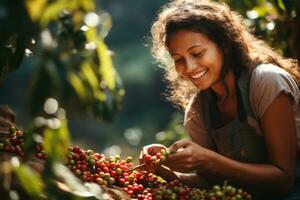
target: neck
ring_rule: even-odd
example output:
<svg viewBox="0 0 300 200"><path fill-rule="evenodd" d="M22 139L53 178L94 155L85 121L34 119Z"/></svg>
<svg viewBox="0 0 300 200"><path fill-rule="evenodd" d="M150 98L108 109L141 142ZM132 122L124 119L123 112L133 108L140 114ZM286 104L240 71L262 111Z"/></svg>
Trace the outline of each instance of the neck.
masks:
<svg viewBox="0 0 300 200"><path fill-rule="evenodd" d="M225 100L227 97L234 96L236 91L235 80L234 74L233 74L232 70L229 70L227 74L225 76L224 82L221 81L221 79L216 82L216 83L211 86L212 90L216 93L218 100L221 101ZM228 91L226 91L226 87L225 87L224 83L227 85L228 89Z"/></svg>

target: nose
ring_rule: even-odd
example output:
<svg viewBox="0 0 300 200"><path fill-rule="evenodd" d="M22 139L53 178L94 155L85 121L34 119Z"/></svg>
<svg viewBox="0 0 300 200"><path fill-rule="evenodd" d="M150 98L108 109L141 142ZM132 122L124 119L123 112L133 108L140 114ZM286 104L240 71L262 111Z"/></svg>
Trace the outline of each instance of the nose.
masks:
<svg viewBox="0 0 300 200"><path fill-rule="evenodd" d="M187 61L186 62L185 73L190 73L194 71L197 67L197 63L195 59L189 58L185 60Z"/></svg>

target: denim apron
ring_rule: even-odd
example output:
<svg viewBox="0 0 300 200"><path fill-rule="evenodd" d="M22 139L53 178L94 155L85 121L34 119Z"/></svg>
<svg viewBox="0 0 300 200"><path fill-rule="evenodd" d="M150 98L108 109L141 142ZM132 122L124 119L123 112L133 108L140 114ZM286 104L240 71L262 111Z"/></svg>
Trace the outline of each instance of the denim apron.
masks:
<svg viewBox="0 0 300 200"><path fill-rule="evenodd" d="M258 134L259 126L251 108L249 98L249 87L252 70L243 70L237 82L237 103L238 101L237 116L235 119L223 126L220 126L217 107L217 102L215 94L213 93L211 89L205 90L198 94L198 99L201 99L201 106L204 118L203 119L206 127L216 146L217 152L227 157L241 162L261 164L265 163L269 163L267 150L263 138ZM295 195L295 198L290 197L286 198L279 198L283 200L293 200L297 199L300 200L300 162L298 158L297 163L297 169L295 182L293 191L289 192L289 196ZM267 196L262 197L258 194L253 194L254 199L269 200L278 199Z"/></svg>

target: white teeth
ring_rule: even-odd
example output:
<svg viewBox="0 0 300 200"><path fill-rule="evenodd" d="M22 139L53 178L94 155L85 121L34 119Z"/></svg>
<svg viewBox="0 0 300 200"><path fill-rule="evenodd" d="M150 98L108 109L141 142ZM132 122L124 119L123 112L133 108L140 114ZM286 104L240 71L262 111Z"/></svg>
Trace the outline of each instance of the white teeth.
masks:
<svg viewBox="0 0 300 200"><path fill-rule="evenodd" d="M201 72L191 76L193 79L197 79L203 76L207 71L207 69L202 71Z"/></svg>

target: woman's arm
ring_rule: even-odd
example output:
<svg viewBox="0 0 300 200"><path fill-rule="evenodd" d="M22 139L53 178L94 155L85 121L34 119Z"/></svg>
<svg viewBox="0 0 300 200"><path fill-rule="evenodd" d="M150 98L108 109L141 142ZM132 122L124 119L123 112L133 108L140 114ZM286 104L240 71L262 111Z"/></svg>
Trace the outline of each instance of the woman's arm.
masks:
<svg viewBox="0 0 300 200"><path fill-rule="evenodd" d="M271 104L263 115L261 122L261 127L264 135L263 135L269 154L270 159L272 164L251 164L239 162L225 157L213 151L209 150L189 141L181 141L173 145L171 149L176 150L184 148L183 150L172 155L170 154L168 166L173 170L185 172L197 169L201 175L213 177L218 177L229 180L229 181L239 185L270 193L286 193L291 187L293 183L296 154L297 148L296 129L292 102L289 95L281 93Z"/></svg>
<svg viewBox="0 0 300 200"><path fill-rule="evenodd" d="M188 105L185 110L184 125L192 141L208 149L214 150L215 146L209 134L204 125L201 115L202 111L201 110L201 103L199 98L195 95L190 101ZM169 182L173 180L178 179L183 183L190 186L194 187L209 188L210 186L206 180L202 177L196 173L182 173L175 171L170 170L170 168L163 166L161 166L151 170L156 174L160 176ZM140 154L140 162L143 162L142 158L146 154L154 155L159 152L163 149L168 149L160 144L152 144L150 145L144 146Z"/></svg>

